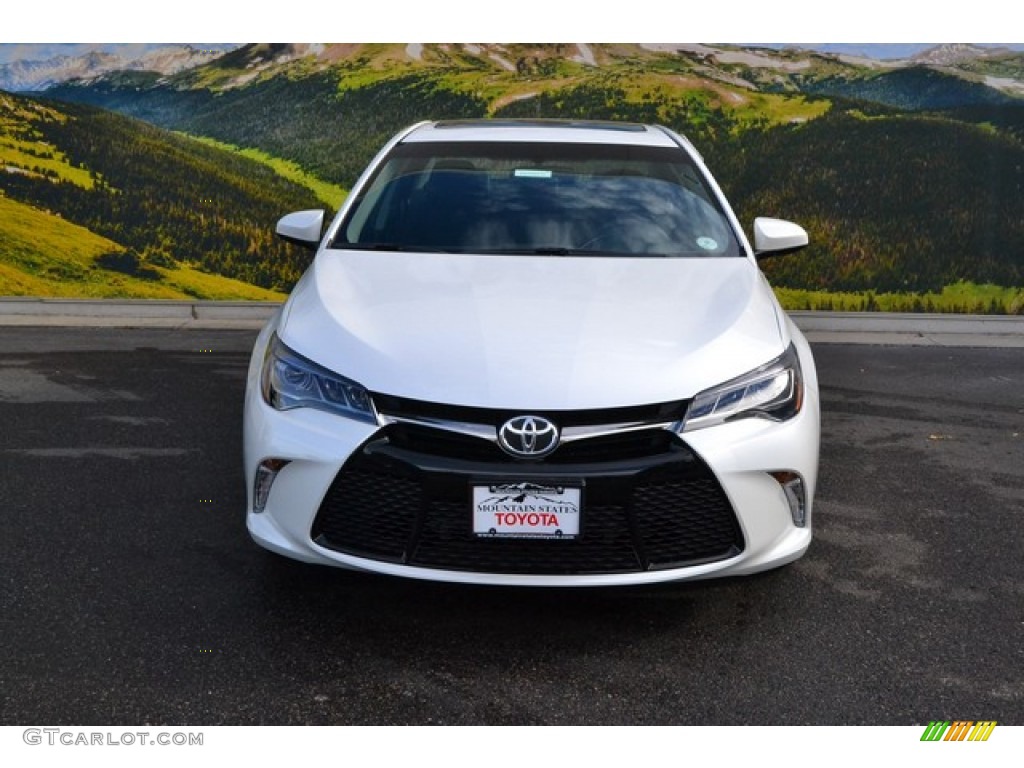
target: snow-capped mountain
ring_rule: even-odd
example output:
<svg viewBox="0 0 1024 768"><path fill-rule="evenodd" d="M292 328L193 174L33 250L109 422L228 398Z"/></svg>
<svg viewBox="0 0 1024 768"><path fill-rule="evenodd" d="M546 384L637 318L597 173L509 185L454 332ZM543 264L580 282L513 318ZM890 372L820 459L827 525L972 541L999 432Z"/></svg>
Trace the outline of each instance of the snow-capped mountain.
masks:
<svg viewBox="0 0 1024 768"><path fill-rule="evenodd" d="M119 70L145 70L167 75L207 63L225 51L222 47L205 49L190 45L162 45L151 48L140 55L126 56L119 52L114 53L97 50L74 56L61 55L41 60L29 60L21 59L0 65L0 90L15 91L40 91L52 86L74 79L88 79Z"/></svg>
<svg viewBox="0 0 1024 768"><path fill-rule="evenodd" d="M1012 53L1010 49L1006 48L965 44L943 44L926 49L913 55L910 59L913 63L935 66L948 66L978 59L996 58Z"/></svg>

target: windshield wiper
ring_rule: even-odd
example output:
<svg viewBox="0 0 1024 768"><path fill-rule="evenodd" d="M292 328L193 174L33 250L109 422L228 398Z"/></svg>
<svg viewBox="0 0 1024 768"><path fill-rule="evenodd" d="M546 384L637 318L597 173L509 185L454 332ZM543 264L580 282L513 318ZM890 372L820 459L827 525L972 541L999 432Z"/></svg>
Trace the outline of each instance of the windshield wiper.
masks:
<svg viewBox="0 0 1024 768"><path fill-rule="evenodd" d="M664 256L664 254L656 253L637 253L621 251L585 248L553 247L541 247L537 248L524 250L523 253L539 255L545 255L567 257L621 257Z"/></svg>
<svg viewBox="0 0 1024 768"><path fill-rule="evenodd" d="M377 251L400 251L404 250L404 246L398 243L388 242L355 243L341 242L336 242L332 244L332 249L370 250Z"/></svg>
<svg viewBox="0 0 1024 768"><path fill-rule="evenodd" d="M435 253L447 253L458 252L451 249L438 247L412 245L390 242L350 243L341 242L332 244L331 249L348 250L358 250L392 252L412 252Z"/></svg>
<svg viewBox="0 0 1024 768"><path fill-rule="evenodd" d="M587 249L578 249L556 246L543 246L545 247L521 248L499 248L473 249L476 253L499 255L533 255L566 257L577 256L615 256L630 255L616 252Z"/></svg>
<svg viewBox="0 0 1024 768"><path fill-rule="evenodd" d="M603 257L648 256L663 257L667 254L655 253L643 253L639 254L626 252L585 248L574 248L559 246L548 246L520 248L488 248L484 249L425 246L388 242L348 243L343 242L331 244L330 248L337 250L356 250L392 252L443 253L460 253L473 252L483 254L506 255L531 255L565 257Z"/></svg>

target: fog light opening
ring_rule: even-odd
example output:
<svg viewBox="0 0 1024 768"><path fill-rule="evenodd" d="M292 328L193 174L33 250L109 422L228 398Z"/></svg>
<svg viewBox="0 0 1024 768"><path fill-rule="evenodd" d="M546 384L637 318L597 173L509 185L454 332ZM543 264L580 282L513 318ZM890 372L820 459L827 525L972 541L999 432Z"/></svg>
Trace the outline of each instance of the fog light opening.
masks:
<svg viewBox="0 0 1024 768"><path fill-rule="evenodd" d="M254 485L253 513L262 513L265 509L273 483L280 471L290 462L282 459L266 459L261 462L256 471Z"/></svg>
<svg viewBox="0 0 1024 768"><path fill-rule="evenodd" d="M806 526L806 491L804 482L801 476L794 472L784 471L770 473L773 478L780 484L790 509L792 519L795 526L802 528Z"/></svg>

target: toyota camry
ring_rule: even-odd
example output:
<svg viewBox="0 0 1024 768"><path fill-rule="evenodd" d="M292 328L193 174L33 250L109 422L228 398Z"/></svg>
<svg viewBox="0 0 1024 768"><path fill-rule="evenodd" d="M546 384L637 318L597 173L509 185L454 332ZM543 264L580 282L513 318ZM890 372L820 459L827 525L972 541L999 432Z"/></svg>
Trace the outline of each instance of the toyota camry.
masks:
<svg viewBox="0 0 1024 768"><path fill-rule="evenodd" d="M260 546L297 560L414 578L490 584L554 586L616 585L748 574L799 559L809 546L819 447L818 383L809 345L774 297L757 260L798 250L809 242L801 226L775 218L755 218L749 239L696 149L682 136L661 126L579 121L480 120L419 123L399 133L373 158L333 220L320 210L291 212L276 223L279 236L317 251L312 264L256 339L243 409L248 532Z"/></svg>

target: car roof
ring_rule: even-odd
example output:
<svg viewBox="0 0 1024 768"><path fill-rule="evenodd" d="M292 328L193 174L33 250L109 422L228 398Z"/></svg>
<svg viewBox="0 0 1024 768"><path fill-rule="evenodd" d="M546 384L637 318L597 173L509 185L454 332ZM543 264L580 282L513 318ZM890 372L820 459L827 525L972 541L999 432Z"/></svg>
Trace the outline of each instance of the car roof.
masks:
<svg viewBox="0 0 1024 768"><path fill-rule="evenodd" d="M661 128L637 123L587 120L525 119L480 119L476 120L449 120L428 122L417 125L403 138L403 142L457 142L462 141L591 143L625 145L675 147L680 146L668 132Z"/></svg>

